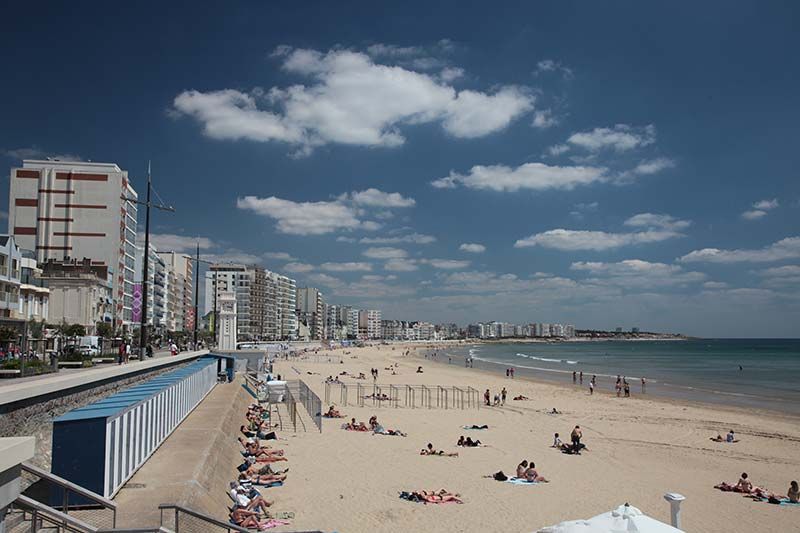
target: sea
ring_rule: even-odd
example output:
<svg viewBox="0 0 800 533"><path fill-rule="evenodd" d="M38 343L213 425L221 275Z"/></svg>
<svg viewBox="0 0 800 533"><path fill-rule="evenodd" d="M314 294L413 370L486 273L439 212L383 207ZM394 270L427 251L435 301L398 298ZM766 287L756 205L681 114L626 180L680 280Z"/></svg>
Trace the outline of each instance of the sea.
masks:
<svg viewBox="0 0 800 533"><path fill-rule="evenodd" d="M671 341L621 341L536 343L491 343L470 345L444 350L454 364L464 364L464 358L472 358L473 367L504 373L506 368L513 367L517 376L526 376L573 385L573 372L583 372L583 387L588 389L589 380L596 374L596 390L614 391L617 376L624 376L630 384L632 396L641 394L641 377L646 378L645 394L672 398L715 403L738 407L766 409L800 416L800 339L690 339ZM440 352L437 358L441 363L444 354Z"/></svg>

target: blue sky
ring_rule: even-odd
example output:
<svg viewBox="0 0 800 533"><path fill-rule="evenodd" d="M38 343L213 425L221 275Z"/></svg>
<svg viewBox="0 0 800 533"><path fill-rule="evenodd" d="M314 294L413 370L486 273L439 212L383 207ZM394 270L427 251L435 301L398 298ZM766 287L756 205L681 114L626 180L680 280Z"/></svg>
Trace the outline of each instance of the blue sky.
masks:
<svg viewBox="0 0 800 533"><path fill-rule="evenodd" d="M451 2L381 5L370 3L198 3L192 8L141 3L125 5L85 2L71 5L31 2L6 7L0 45L5 75L0 90L0 162L9 169L23 157L68 156L115 162L129 171L140 191L149 158L159 196L176 207L176 214L154 214L153 231L162 247L191 249L199 238L205 257L254 261L323 289L329 302L381 308L385 317L460 322L486 320L574 322L578 327L636 327L708 336L797 336L800 319L800 185L797 167L800 74L796 66L798 6L786 2L689 3L646 5L640 2L478 3Z"/></svg>

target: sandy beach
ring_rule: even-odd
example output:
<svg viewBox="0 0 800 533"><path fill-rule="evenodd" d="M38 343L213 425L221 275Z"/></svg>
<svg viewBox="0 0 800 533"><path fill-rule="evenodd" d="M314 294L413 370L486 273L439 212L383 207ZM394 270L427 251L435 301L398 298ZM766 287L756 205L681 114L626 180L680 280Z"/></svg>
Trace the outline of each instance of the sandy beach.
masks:
<svg viewBox="0 0 800 533"><path fill-rule="evenodd" d="M675 491L687 497L682 508L682 528L692 532L798 531L800 508L756 502L739 495L713 489L721 481L736 482L741 472L747 472L754 484L785 494L791 480L800 478L800 419L776 414L641 397L635 385L632 398L619 398L604 390L589 396L587 388L517 379L451 364L402 355L406 348L399 345L349 349L343 364L279 361L274 370L289 379L302 379L324 400L325 378L343 371L367 374L364 385L371 385L370 368L379 368L378 384L417 384L470 387L497 393L506 386L509 396L505 406L458 410L373 407L336 406L347 416L366 422L374 413L385 427L407 432L407 438L341 431L342 420L324 419L321 434L312 425L307 432L283 431L281 444L291 457L289 479L283 488L265 491L278 510L296 512L296 520L284 530L315 529L344 532L391 531L529 532L565 520L591 517L627 502L658 519L669 523L669 507L662 495ZM510 476L522 459L532 460L550 483L524 487L483 478L501 469ZM424 505L398 499L398 492L442 488L461 494L464 504ZM588 451L579 456L563 454L550 447L555 431L566 441L574 425L581 425ZM423 457L418 453L428 442L459 457ZM455 444L460 435L476 437L489 446L479 448L457 448ZM733 429L742 441L735 444L714 443L708 438ZM489 431L465 431L462 425L489 424ZM399 363L396 377L383 368ZM519 394L529 397L529 401L510 400ZM555 406L562 414L546 414ZM414 372L422 364L425 373Z"/></svg>

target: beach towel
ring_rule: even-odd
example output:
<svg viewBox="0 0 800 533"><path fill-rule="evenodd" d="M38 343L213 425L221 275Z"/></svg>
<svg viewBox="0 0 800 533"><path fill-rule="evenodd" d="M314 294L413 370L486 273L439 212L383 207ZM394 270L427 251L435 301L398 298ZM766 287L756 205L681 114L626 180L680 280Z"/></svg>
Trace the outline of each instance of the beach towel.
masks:
<svg viewBox="0 0 800 533"><path fill-rule="evenodd" d="M779 500L779 503L773 503L774 505L779 505L792 506L800 508L800 502L792 502L787 498L783 498ZM769 499L765 498L762 498L758 501L769 503L771 503Z"/></svg>
<svg viewBox="0 0 800 533"><path fill-rule="evenodd" d="M474 427L474 425L469 425L471 426L462 426L462 429L469 430L487 430L489 429L488 426L484 427Z"/></svg>
<svg viewBox="0 0 800 533"><path fill-rule="evenodd" d="M505 481L505 482L513 484L522 485L534 485L538 484L537 482L533 481L529 481L525 479L521 478L513 477Z"/></svg>

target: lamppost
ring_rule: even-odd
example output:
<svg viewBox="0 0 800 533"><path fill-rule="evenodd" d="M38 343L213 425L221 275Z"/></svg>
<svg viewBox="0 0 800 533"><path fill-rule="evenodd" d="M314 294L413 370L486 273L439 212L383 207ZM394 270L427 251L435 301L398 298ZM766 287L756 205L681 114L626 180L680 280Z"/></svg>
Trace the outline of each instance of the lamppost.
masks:
<svg viewBox="0 0 800 533"><path fill-rule="evenodd" d="M148 161L148 172L147 181L146 202L142 202L137 199L121 197L128 202L146 206L145 225L145 237L143 259L142 282L142 307L140 319L140 336L139 351L140 361L143 360L147 343L147 321L149 262L150 213L151 206L163 211L176 212L173 207L160 204L152 204L151 199L151 168L150 161Z"/></svg>
<svg viewBox="0 0 800 533"><path fill-rule="evenodd" d="M196 350L198 339L198 326L199 318L198 314L199 280L199 269L200 263L211 265L215 264L212 262L200 259L200 245L197 241L196 250L196 256L194 259L186 257L189 259L195 261L194 273L195 277L194 307L193 341ZM216 314L216 276L214 285L215 291L215 300L214 311ZM216 331L216 319L214 325Z"/></svg>

